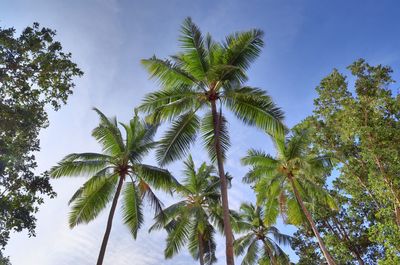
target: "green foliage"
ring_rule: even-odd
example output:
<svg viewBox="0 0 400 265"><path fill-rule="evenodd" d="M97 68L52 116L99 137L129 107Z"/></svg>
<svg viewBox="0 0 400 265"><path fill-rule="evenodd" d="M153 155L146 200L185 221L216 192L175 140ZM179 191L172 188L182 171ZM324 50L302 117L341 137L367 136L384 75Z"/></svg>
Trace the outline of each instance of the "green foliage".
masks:
<svg viewBox="0 0 400 265"><path fill-rule="evenodd" d="M123 199L122 210L124 223L128 226L134 238L136 238L138 230L143 223L143 199L148 199L157 214L161 212L162 204L152 189L170 191L179 185L167 170L141 163L142 159L154 145L153 138L156 126L152 126L140 120L136 113L130 124L120 124L125 130L125 138L123 137L116 118L109 118L97 109L95 109L101 119L99 125L93 130L92 134L102 146L103 154L91 153L69 154L50 170L51 177L56 178L68 176L89 176L90 178L73 196L70 201L72 208L70 215L70 224L71 228L80 223L87 223L94 219L107 205L111 199L116 199L114 194L120 194L116 185L121 178L126 182L122 193Z"/></svg>
<svg viewBox="0 0 400 265"><path fill-rule="evenodd" d="M206 114L201 123L196 113L206 108L210 110L210 104L215 104L218 100L221 105L230 108L236 116L247 124L256 126L271 133L282 132L284 127L281 122L283 114L264 90L246 86L242 83L247 79L245 72L259 55L263 44L263 33L259 30L250 30L229 35L224 43L216 43L208 33L205 37L189 17L183 23L179 40L182 51L169 59L163 60L154 57L141 61L151 76L160 83L162 90L150 93L145 98L139 109L147 113L149 121L156 122L168 120L173 120L171 129L167 130L159 145L157 152L158 161L163 165L185 156L200 129L204 144L213 161L216 157L214 142L215 128L219 131L222 148L225 152L229 146L229 139L225 119L221 111L217 112L216 122L211 114Z"/></svg>
<svg viewBox="0 0 400 265"><path fill-rule="evenodd" d="M289 258L280 247L279 245L289 245L291 241L291 237L285 234L281 234L277 228L271 225L266 225L263 221L268 213L265 213L262 208L249 204L242 204L240 208L239 218L237 220L238 232L245 234L239 237L235 240L234 247L236 255L244 255L241 265L268 264L290 264Z"/></svg>
<svg viewBox="0 0 400 265"><path fill-rule="evenodd" d="M165 257L170 258L177 254L186 244L194 259L200 259L201 254L205 264L212 264L216 262L215 252L216 250L216 245L214 237L215 233L214 226L220 226L218 221L222 220L220 205L219 178L214 176L215 168L204 163L197 169L190 155L185 162L184 172L185 176L180 186L176 190L177 194L182 200L164 209L155 219L155 224L149 229L151 230L164 228L168 232L166 249L165 250Z"/></svg>
<svg viewBox="0 0 400 265"><path fill-rule="evenodd" d="M327 191L320 184L331 170L331 163L327 157L316 154L310 149L308 142L308 135L307 131L301 130L293 130L292 136L284 138L282 134L276 134L273 139L277 150L277 156L273 157L260 151L253 150L249 150L247 156L242 159L242 164L252 166L252 170L247 175L243 182L254 184L254 189L257 196L257 204L264 208L265 213L263 222L267 225L274 224L279 213L281 213L283 220L287 223L299 226L305 225L310 226L326 259L331 264L335 264L330 255L323 242L320 238L319 232L311 215L314 207L317 201L322 207L334 210L337 208L336 203ZM256 246L251 245L250 253L256 252ZM249 262L254 262L250 257Z"/></svg>
<svg viewBox="0 0 400 265"><path fill-rule="evenodd" d="M309 143L319 152L333 157L336 163L339 175L333 181L334 196L343 204L339 212L335 213L320 211L315 217L320 229L325 232L324 239L335 257L339 258L340 264L353 264L361 260L366 264L399 264L400 248L399 244L400 228L400 187L399 176L400 140L399 136L400 122L400 105L399 96L393 95L390 88L393 81L391 77L392 70L388 67L380 65L372 67L363 60L358 60L348 67L355 81L354 88L349 87L346 76L335 70L325 78L321 82L317 88L318 96L314 103L315 107L313 115L304 120L298 127L308 129L311 135ZM305 248L300 244L299 249Z"/></svg>
<svg viewBox="0 0 400 265"><path fill-rule="evenodd" d="M38 206L43 203L43 196L55 197L46 173L38 174L34 172L37 165L33 153L41 150L38 137L40 130L48 126L47 110L52 107L56 111L66 102L74 87L73 78L83 74L76 64L71 61L71 54L63 51L61 43L55 40L55 31L48 28L41 28L37 22L30 27L25 28L18 37L14 28L0 28L0 211L0 247L4 247L7 243L11 231L21 231L26 229L30 236L34 236L36 219L34 215L38 210Z"/></svg>

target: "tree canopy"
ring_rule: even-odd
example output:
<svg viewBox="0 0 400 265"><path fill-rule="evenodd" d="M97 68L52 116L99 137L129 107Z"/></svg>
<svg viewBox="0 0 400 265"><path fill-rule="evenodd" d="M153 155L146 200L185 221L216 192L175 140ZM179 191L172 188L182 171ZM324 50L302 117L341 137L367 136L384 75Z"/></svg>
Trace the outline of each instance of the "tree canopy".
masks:
<svg viewBox="0 0 400 265"><path fill-rule="evenodd" d="M26 28L18 36L14 28L0 28L0 211L0 246L4 247L7 243L10 231L18 231L27 230L30 236L35 235L35 226L36 220L34 215L43 201L43 196L55 197L46 173L40 174L36 170L35 152L39 152L40 148L38 135L41 129L46 128L49 123L47 116L48 107L58 110L66 102L74 87L74 78L84 74L71 59L71 54L63 51L61 43L55 40L56 31L42 27L36 22L31 26Z"/></svg>

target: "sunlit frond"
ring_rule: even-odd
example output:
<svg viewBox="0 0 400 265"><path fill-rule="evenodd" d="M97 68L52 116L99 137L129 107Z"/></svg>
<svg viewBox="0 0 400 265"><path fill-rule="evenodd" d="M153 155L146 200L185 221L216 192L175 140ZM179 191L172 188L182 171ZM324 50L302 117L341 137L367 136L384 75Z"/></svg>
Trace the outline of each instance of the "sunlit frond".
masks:
<svg viewBox="0 0 400 265"><path fill-rule="evenodd" d="M179 185L178 182L171 174L168 170L153 166L145 164L139 164L134 167L134 170L137 172L138 176L144 180L156 189L160 189L169 192L171 192L173 188L175 188Z"/></svg>
<svg viewBox="0 0 400 265"><path fill-rule="evenodd" d="M200 30L193 22L189 16L184 21L181 28L181 34L179 40L184 51L181 58L185 63L181 66L186 70L184 71L190 73L198 80L203 80L207 73L209 65L207 59L207 53L208 51L205 46L204 39Z"/></svg>
<svg viewBox="0 0 400 265"><path fill-rule="evenodd" d="M168 60L164 60L160 59L155 56L148 59L141 60L142 65L147 69L152 78L156 79L161 85L166 88L170 88L185 85L193 85L196 83L196 79L190 74L184 71L179 67L175 64Z"/></svg>
<svg viewBox="0 0 400 265"><path fill-rule="evenodd" d="M170 129L168 129L160 141L157 149L156 156L158 161L160 165L164 165L173 161L181 158L187 154L189 148L194 142L196 138L196 135L199 129L200 123L199 119L195 112L189 112L178 117L173 123Z"/></svg>
<svg viewBox="0 0 400 265"><path fill-rule="evenodd" d="M111 162L111 156L94 153L83 153L79 154L73 153L65 157L55 166L51 168L50 173L51 178L57 178L67 176L78 176L93 175L105 168L109 166Z"/></svg>
<svg viewBox="0 0 400 265"><path fill-rule="evenodd" d="M226 91L223 97L223 99L229 109L241 120L246 124L257 127L267 132L272 135L276 134L283 133L285 129L282 121L284 117L283 113L273 102L270 96L263 90L250 87L239 87L241 88L231 89Z"/></svg>
<svg viewBox="0 0 400 265"><path fill-rule="evenodd" d="M215 138L214 123L212 113L208 112L202 120L201 125L201 131L202 135L203 143L209 154L212 162L216 161ZM219 128L219 136L221 148L223 159L226 159L226 155L227 151L230 146L230 140L227 125L227 121L223 115L220 112L218 115L219 122L218 120Z"/></svg>
<svg viewBox="0 0 400 265"><path fill-rule="evenodd" d="M117 174L113 176L99 177L94 177L86 182L82 189L82 192L73 200L72 205L72 209L69 215L69 224L71 228L72 228L81 223L87 223L97 217L100 212L104 209L112 197L118 177Z"/></svg>
<svg viewBox="0 0 400 265"><path fill-rule="evenodd" d="M132 182L128 182L124 184L123 197L123 204L122 209L123 221L128 227L133 237L136 239L138 230L141 226L143 224L142 199L140 195L137 187Z"/></svg>

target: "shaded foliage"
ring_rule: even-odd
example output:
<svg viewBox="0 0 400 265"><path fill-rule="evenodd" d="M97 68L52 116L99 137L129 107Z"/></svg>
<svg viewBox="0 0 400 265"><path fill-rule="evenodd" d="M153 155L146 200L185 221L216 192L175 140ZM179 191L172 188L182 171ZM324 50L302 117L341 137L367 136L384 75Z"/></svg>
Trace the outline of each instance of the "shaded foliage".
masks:
<svg viewBox="0 0 400 265"><path fill-rule="evenodd" d="M55 197L46 173L38 174L35 170L37 166L34 153L40 150L38 135L40 130L48 126L47 110L50 106L56 111L66 102L74 87L73 78L83 74L76 64L71 61L71 54L63 52L61 44L54 39L56 32L48 28L41 28L37 22L33 26L25 28L18 37L14 28L0 28L0 212L0 246L4 247L7 243L10 231L18 231L27 230L30 237L34 236L36 220L34 214L38 211L38 207L43 201L43 196Z"/></svg>

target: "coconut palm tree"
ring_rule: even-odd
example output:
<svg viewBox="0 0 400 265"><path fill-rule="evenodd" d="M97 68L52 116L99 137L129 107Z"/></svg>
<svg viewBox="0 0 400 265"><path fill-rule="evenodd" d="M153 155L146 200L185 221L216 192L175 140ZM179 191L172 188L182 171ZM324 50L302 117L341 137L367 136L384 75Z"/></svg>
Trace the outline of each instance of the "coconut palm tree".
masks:
<svg viewBox="0 0 400 265"><path fill-rule="evenodd" d="M180 186L176 191L178 195L182 200L164 209L163 214L158 215L155 219L156 221L150 230L165 228L168 232L167 243L165 251L165 257L169 258L178 253L181 248L186 245L194 259L199 260L200 265L208 264L212 264L217 261L215 255L216 245L214 237L215 231L213 223L220 224L221 220L219 183L220 181L218 177L214 175L216 171L214 166L210 166L204 163L196 170L195 165L191 156L184 163L185 167L184 171L185 177Z"/></svg>
<svg viewBox="0 0 400 265"><path fill-rule="evenodd" d="M90 177L72 197L69 203L73 205L69 217L69 224L71 228L82 223L87 223L95 219L98 215L107 205L111 199L112 203L104 236L96 265L102 265L118 200L122 191L123 203L122 207L123 221L129 228L132 235L136 240L137 232L143 222L143 200L147 199L158 215L162 212L162 204L153 191L153 189L159 189L170 192L171 187L176 186L176 181L167 170L141 163L143 158L155 144L152 139L156 131L156 126L147 124L139 119L137 112L129 124L118 124L116 118L108 118L97 109L93 109L100 115L100 124L93 130L92 135L102 145L102 153L73 153L68 155L49 171L52 178L57 178L65 176L71 177L80 176L86 176ZM124 139L118 125L123 126L126 135Z"/></svg>
<svg viewBox="0 0 400 265"><path fill-rule="evenodd" d="M311 214L307 206L308 202L318 201L328 206L332 209L337 209L333 200L325 190L312 179L317 176L326 172L327 167L331 167L331 163L328 157L314 155L308 151L308 144L306 132L295 132L293 136L285 139L284 137L276 136L274 141L277 151L277 156L273 157L261 151L253 150L249 150L247 156L242 159L243 165L251 165L253 168L243 180L248 183L254 183L257 196L258 203L264 203L264 223L269 224L274 223L280 209L285 221L297 225L308 223L317 239L324 256L329 265L335 265L334 261L327 249L318 231Z"/></svg>
<svg viewBox="0 0 400 265"><path fill-rule="evenodd" d="M172 121L172 125L161 139L160 144L156 153L159 163L163 165L180 158L184 157L200 131L205 146L209 152L213 162L217 162L220 180L226 244L226 257L228 265L234 265L233 236L229 216L228 198L224 167L225 152L229 146L229 138L227 130L226 120L222 112L222 106L226 107L234 113L240 120L249 125L254 125L271 133L284 131L281 121L284 115L275 105L264 90L244 85L247 78L246 71L254 60L259 56L263 43L263 32L257 29L231 34L221 43L215 42L209 34L204 36L189 17L183 23L179 40L181 44L182 51L168 59L160 59L154 56L142 61L152 77L159 81L162 89L147 95L139 109L149 114L149 119L153 122ZM200 112L204 114L201 120L199 116Z"/></svg>
<svg viewBox="0 0 400 265"><path fill-rule="evenodd" d="M235 254L240 255L245 254L241 264L244 265L253 265L257 264L268 265L289 265L290 261L288 257L280 247L281 244L286 245L290 244L291 237L287 235L280 233L278 229L274 226L264 224L264 213L263 208L245 203L241 205L239 215L240 217L238 227L240 232L245 234L234 241Z"/></svg>

